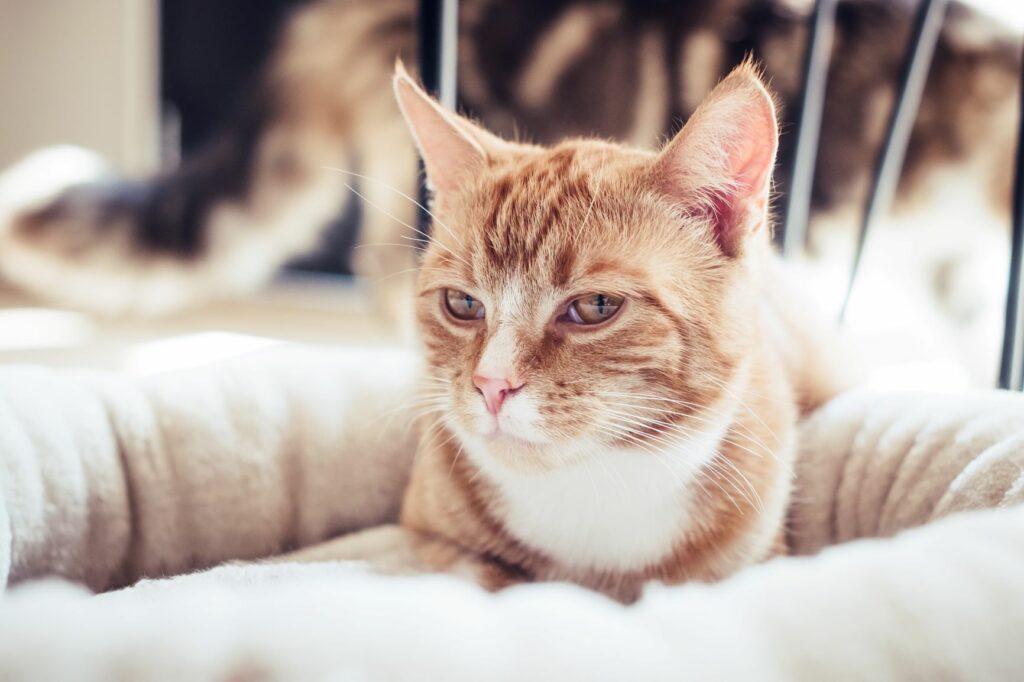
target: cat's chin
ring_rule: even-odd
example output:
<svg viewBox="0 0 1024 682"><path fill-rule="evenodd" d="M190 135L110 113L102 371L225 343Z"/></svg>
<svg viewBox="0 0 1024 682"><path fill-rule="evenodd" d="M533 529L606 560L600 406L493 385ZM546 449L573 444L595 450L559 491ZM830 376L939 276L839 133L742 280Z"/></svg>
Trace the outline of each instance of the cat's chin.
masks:
<svg viewBox="0 0 1024 682"><path fill-rule="evenodd" d="M551 470L554 466L550 443L542 443L503 431L493 431L484 434L476 433L463 433L461 439L466 451L477 466L484 470L496 468L515 471L521 473L540 473Z"/></svg>
<svg viewBox="0 0 1024 682"><path fill-rule="evenodd" d="M567 466L577 464L584 458L578 448L567 442L540 442L505 432L498 431L487 435L473 434L464 434L461 440L466 452L471 460L481 469L502 477L502 472L511 472L528 475L539 475L551 472Z"/></svg>
<svg viewBox="0 0 1024 682"><path fill-rule="evenodd" d="M496 431L482 436L484 441L493 447L508 447L515 448L519 447L536 448L544 446L545 444L502 431Z"/></svg>

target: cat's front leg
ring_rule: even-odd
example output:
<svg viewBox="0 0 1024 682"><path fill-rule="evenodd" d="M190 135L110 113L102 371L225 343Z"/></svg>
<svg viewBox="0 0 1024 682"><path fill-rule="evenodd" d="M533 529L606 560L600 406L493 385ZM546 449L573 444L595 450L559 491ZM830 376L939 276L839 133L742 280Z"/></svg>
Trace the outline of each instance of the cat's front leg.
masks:
<svg viewBox="0 0 1024 682"><path fill-rule="evenodd" d="M307 563L341 561L351 561L363 563L374 572L392 575L406 575L440 573L467 578L489 589L497 589L519 581L511 573L469 552L455 544L431 535L397 525L385 525L350 534L269 559L266 563Z"/></svg>

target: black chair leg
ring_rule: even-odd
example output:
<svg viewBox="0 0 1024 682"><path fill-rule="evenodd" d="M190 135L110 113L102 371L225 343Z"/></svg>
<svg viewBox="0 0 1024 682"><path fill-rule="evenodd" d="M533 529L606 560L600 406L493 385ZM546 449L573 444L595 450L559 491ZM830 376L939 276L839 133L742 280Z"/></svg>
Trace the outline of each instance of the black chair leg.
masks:
<svg viewBox="0 0 1024 682"><path fill-rule="evenodd" d="M429 93L436 95L444 106L455 110L457 96L458 0L420 0L418 20L419 39L418 52L420 80ZM424 169L421 161L419 198L421 206L426 206L428 200ZM428 234L430 223L429 215L421 209L418 224L422 236Z"/></svg>
<svg viewBox="0 0 1024 682"><path fill-rule="evenodd" d="M837 0L817 0L813 14L810 19L810 28L804 61L803 92L797 115L797 133L790 177L790 185L785 197L784 218L780 237L782 254L788 258L799 254L805 248L823 110L834 35Z"/></svg>
<svg viewBox="0 0 1024 682"><path fill-rule="evenodd" d="M846 292L839 316L841 322L846 314L869 233L874 224L890 209L900 175L906 151L925 86L935 47L940 34L948 0L922 0L917 12L897 91L897 96L888 124L882 148L878 158L858 236Z"/></svg>
<svg viewBox="0 0 1024 682"><path fill-rule="evenodd" d="M1022 269L1024 269L1024 73L1021 74L1021 105L1013 193L1013 219L1010 263L1006 303L1005 324L999 378L999 387L1005 389L1024 390L1024 292L1022 292Z"/></svg>

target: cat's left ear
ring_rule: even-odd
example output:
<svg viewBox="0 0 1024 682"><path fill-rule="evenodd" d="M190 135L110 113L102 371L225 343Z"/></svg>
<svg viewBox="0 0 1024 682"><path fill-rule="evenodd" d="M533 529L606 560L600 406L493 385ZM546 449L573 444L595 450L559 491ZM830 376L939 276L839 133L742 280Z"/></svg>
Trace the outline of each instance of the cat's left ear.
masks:
<svg viewBox="0 0 1024 682"><path fill-rule="evenodd" d="M715 238L725 254L735 256L741 254L746 237L758 229L765 229L768 218L768 199L772 172L778 144L778 133L775 106L754 65L748 62L733 70L708 96L683 128L663 150L654 165L653 180L655 186L675 200L688 212L697 212L710 217Z"/></svg>
<svg viewBox="0 0 1024 682"><path fill-rule="evenodd" d="M393 81L395 96L424 161L429 185L440 195L453 191L475 175L487 161L490 155L510 145L467 119L447 110L420 88L405 70L402 64L398 61Z"/></svg>

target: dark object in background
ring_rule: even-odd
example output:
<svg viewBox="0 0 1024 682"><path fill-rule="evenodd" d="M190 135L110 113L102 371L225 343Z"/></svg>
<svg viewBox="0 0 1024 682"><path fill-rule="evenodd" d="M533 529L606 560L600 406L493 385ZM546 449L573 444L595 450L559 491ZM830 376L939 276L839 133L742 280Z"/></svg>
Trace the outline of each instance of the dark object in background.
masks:
<svg viewBox="0 0 1024 682"><path fill-rule="evenodd" d="M229 122L248 92L254 90L260 73L270 55L284 21L293 9L305 4L304 0L163 0L160 10L160 94L162 104L174 110L180 120L180 149L182 157L194 153L200 145L212 138L219 127Z"/></svg>
<svg viewBox="0 0 1024 682"><path fill-rule="evenodd" d="M186 158L216 141L224 126L249 118L243 110L259 106L251 100L258 91L259 80L287 18L311 0L162 0L160 10L160 95L165 127L170 126L174 134L164 136L164 143L177 147L165 151L165 161ZM323 234L322 247L315 253L296 260L289 266L295 269L345 275L351 275L350 253L357 240L361 214L360 202L351 201Z"/></svg>

